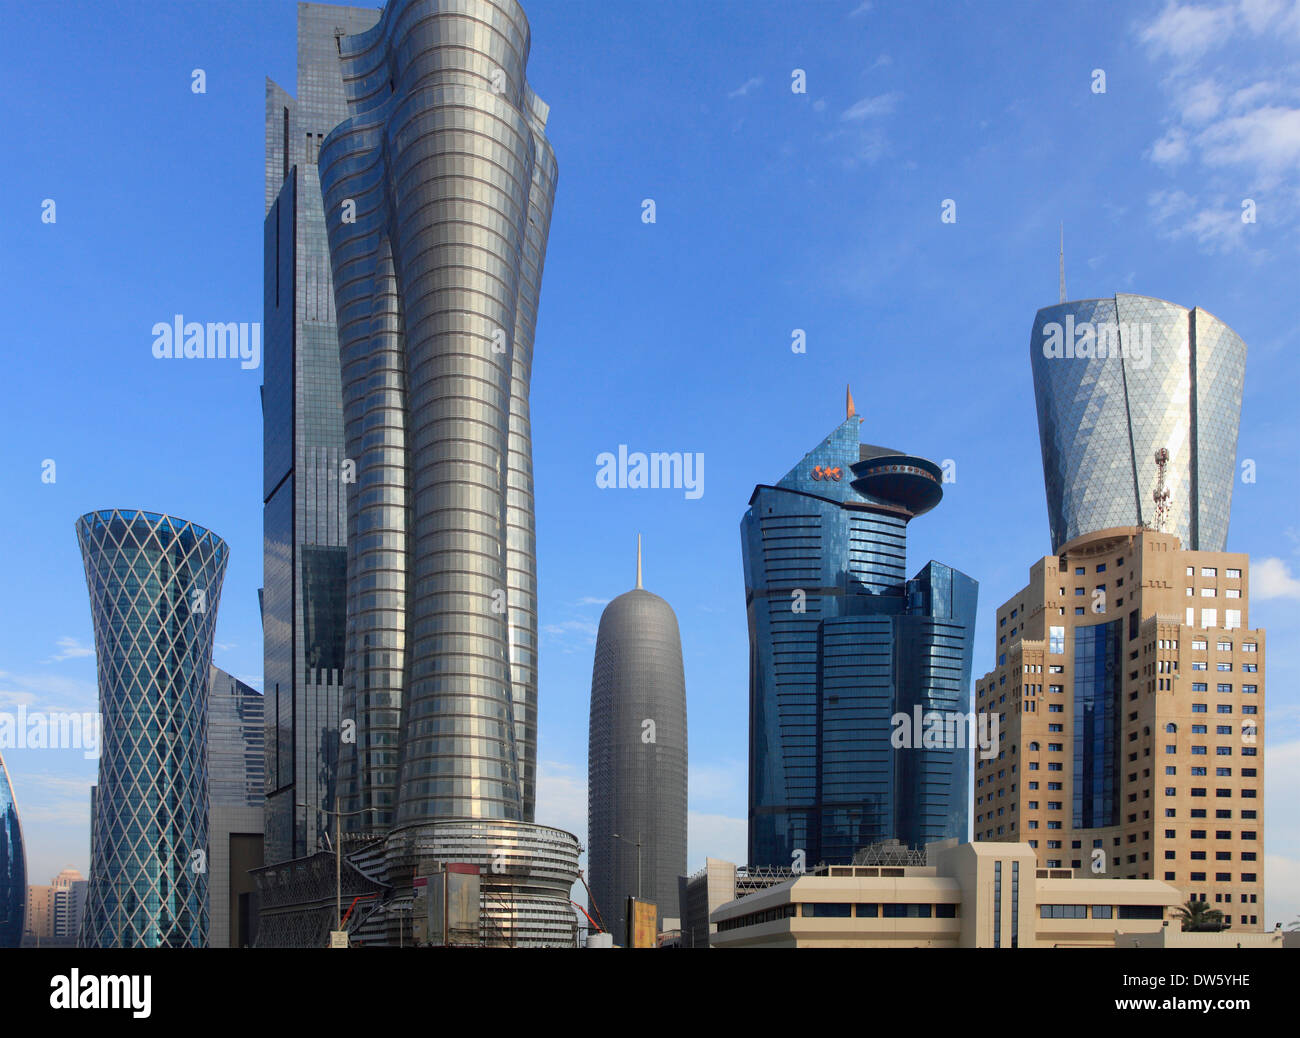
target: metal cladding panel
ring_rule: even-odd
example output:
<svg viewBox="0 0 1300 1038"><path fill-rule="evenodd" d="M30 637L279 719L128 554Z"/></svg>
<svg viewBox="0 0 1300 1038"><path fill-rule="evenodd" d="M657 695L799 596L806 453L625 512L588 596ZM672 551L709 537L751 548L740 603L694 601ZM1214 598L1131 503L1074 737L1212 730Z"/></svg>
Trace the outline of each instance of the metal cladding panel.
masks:
<svg viewBox="0 0 1300 1038"><path fill-rule="evenodd" d="M25 850L20 822L11 782L2 757L0 757L0 948L16 948L21 945L25 924L27 888Z"/></svg>
<svg viewBox="0 0 1300 1038"><path fill-rule="evenodd" d="M556 174L555 159L543 134L546 110L524 81L530 34L522 10L513 0L394 0L371 31L339 40L350 117L325 138L319 162L333 270L347 455L357 466L348 499L348 616L344 711L357 722L357 741L344 747L341 775L348 808L366 812L357 827L369 831L438 818L529 820L535 803L537 652L536 572L528 398L534 325Z"/></svg>
<svg viewBox="0 0 1300 1038"><path fill-rule="evenodd" d="M1077 301L1041 309L1035 318L1030 348L1053 551L1074 539L1105 528L1155 523L1154 493L1158 477L1155 452L1162 447L1170 451L1164 480L1171 496L1167 531L1178 535L1185 549L1222 551L1226 545L1246 351L1243 340L1210 314L1149 297L1121 294L1113 298Z"/></svg>
<svg viewBox="0 0 1300 1038"><path fill-rule="evenodd" d="M595 904L618 944L626 945L625 902L638 891L638 840L641 844L641 897L658 905L660 917L677 915L678 878L685 874L687 847L687 725L684 674L679 629L672 609L662 598L638 588L617 597L605 609L599 626L593 670L589 738L589 795L588 850L591 889Z"/></svg>
<svg viewBox="0 0 1300 1038"><path fill-rule="evenodd" d="M213 635L229 549L218 536L185 520L147 512L110 510L91 513L77 521L77 535L85 567L94 627L103 733L92 830L93 855L86 915L79 941L81 946L204 947L207 939L208 772L207 715Z"/></svg>

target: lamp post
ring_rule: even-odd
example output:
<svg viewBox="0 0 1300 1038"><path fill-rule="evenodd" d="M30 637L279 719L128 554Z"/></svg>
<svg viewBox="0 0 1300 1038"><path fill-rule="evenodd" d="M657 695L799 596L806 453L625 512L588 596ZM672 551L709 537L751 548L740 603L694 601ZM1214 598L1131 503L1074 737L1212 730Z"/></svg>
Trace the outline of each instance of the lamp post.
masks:
<svg viewBox="0 0 1300 1038"><path fill-rule="evenodd" d="M341 817L358 815L366 813L368 809L361 809L344 813L338 810L339 799L338 790L336 786L333 799L334 803L334 810L330 810L319 807L313 808L323 814L332 815L335 820L335 836L334 840L336 863L336 930L342 929L341 888ZM297 806L306 809L312 809L310 805L299 801Z"/></svg>
<svg viewBox="0 0 1300 1038"><path fill-rule="evenodd" d="M635 845L637 852L637 901L642 900L641 869L641 863L642 859L641 850L641 834L639 833ZM632 845L632 841L626 839L619 834L612 834L613 838L620 840L625 843Z"/></svg>

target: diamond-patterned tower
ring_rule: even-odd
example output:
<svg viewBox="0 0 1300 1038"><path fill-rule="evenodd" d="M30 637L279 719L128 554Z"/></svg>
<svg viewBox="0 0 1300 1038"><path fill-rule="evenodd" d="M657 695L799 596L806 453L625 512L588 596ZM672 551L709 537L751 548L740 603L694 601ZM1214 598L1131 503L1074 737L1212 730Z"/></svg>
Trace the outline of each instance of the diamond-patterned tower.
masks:
<svg viewBox="0 0 1300 1038"><path fill-rule="evenodd" d="M216 615L228 554L226 542L198 525L161 514L130 509L91 512L77 521L77 534L86 572L95 636L103 733L97 790L93 800L91 873L87 909L78 944L85 947L203 947L207 936L207 699Z"/></svg>
<svg viewBox="0 0 1300 1038"><path fill-rule="evenodd" d="M1053 551L1081 536L1111 528L1154 524L1158 474L1154 456L1162 448L1167 450L1168 528L1187 550L1224 551L1228 529L1247 346L1233 330L1200 308L1190 309L1153 297L1119 294L1113 297L1065 302L1037 312L1030 347Z"/></svg>

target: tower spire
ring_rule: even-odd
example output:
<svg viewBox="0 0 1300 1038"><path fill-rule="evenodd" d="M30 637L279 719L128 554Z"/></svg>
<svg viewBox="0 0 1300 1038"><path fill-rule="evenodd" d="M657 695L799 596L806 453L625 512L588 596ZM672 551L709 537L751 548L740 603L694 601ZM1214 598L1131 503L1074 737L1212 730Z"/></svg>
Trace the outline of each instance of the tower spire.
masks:
<svg viewBox="0 0 1300 1038"><path fill-rule="evenodd" d="M1060 227L1059 265L1060 290L1060 302L1065 303L1067 299L1066 290L1063 245L1063 220Z"/></svg>
<svg viewBox="0 0 1300 1038"><path fill-rule="evenodd" d="M638 532L637 539L637 552L636 575L636 589L642 589L642 557L641 536Z"/></svg>
<svg viewBox="0 0 1300 1038"><path fill-rule="evenodd" d="M850 386L846 382L846 419L856 416L856 411L854 401L852 397Z"/></svg>

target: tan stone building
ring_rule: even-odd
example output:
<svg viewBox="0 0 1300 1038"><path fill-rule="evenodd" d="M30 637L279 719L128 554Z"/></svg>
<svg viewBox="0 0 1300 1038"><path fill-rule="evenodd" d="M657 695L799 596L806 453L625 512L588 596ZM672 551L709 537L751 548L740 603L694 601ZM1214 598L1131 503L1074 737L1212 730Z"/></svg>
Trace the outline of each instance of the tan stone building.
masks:
<svg viewBox="0 0 1300 1038"><path fill-rule="evenodd" d="M997 610L997 668L976 682L976 710L1000 714L1002 737L998 758L976 761L972 816L975 841L1027 843L1041 867L1083 870L1103 878L1161 880L1223 912L1233 930L1264 930L1264 632L1249 627L1249 562L1247 554L1181 550L1178 537L1143 527L1121 527L1082 536L1032 565L1029 584Z"/></svg>
<svg viewBox="0 0 1300 1038"><path fill-rule="evenodd" d="M1071 870L1039 867L1034 850L1024 843L959 843L949 840L927 846L927 866L829 866L725 904L712 913L711 947L1116 947L1128 936L1156 935L1165 926L1170 910L1181 901L1175 887L1157 880L1114 880Z"/></svg>

